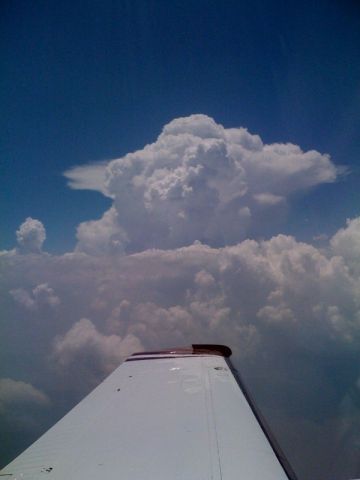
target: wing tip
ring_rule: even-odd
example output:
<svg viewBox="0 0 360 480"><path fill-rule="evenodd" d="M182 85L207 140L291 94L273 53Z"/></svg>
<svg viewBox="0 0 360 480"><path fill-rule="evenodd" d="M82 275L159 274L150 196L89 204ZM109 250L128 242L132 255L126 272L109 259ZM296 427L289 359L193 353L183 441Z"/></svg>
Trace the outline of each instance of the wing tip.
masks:
<svg viewBox="0 0 360 480"><path fill-rule="evenodd" d="M225 345L213 344L194 344L192 345L193 353L199 353L218 355L225 357L229 357L233 354L231 348Z"/></svg>

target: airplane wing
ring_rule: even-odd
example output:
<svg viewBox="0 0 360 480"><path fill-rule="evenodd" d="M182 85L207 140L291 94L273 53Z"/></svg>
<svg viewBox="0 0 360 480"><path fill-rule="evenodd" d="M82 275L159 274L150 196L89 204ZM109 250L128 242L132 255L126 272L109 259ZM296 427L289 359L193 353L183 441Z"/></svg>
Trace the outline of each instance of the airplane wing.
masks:
<svg viewBox="0 0 360 480"><path fill-rule="evenodd" d="M0 476L12 480L48 479L53 480L73 479L78 480L112 479L135 480L296 480L296 477L272 438L264 422L229 360L232 351L227 347L218 345L194 345L189 348L137 354L131 356L93 391L44 435L0 472Z"/></svg>

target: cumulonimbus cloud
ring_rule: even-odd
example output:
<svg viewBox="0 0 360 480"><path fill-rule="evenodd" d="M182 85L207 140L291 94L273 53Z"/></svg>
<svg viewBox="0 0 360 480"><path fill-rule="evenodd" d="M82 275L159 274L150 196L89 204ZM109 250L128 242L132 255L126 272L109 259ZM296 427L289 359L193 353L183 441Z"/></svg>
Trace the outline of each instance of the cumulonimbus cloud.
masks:
<svg viewBox="0 0 360 480"><path fill-rule="evenodd" d="M297 145L286 143L264 144L258 135L251 134L244 128L225 128L206 115L192 115L188 117L176 119L166 125L156 141L142 149L106 163L78 166L65 172L72 188L84 188L97 190L112 198L114 202L111 210L100 220L82 223L78 230L78 250L96 254L113 251L115 244L119 250L140 251L149 248L172 248L190 244L198 240L213 246L223 246L239 242L253 231L261 232L276 216L283 217L290 195L324 183L334 182L341 170L334 165L328 155L313 150L305 152ZM103 238L102 251L93 234L95 229Z"/></svg>

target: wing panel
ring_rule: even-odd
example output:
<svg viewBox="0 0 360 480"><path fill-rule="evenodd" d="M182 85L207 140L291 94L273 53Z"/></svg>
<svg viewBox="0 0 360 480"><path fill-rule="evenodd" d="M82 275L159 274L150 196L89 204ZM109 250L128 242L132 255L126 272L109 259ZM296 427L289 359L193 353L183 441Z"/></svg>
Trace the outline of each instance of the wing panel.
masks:
<svg viewBox="0 0 360 480"><path fill-rule="evenodd" d="M171 479L182 480L284 480L288 478L284 471L223 356L215 354L203 354L197 349L195 355L170 353L132 357L117 369L89 395L35 443L0 472L14 479L30 479L47 478L57 480L71 479L88 480L103 478L120 478L124 480L167 480Z"/></svg>

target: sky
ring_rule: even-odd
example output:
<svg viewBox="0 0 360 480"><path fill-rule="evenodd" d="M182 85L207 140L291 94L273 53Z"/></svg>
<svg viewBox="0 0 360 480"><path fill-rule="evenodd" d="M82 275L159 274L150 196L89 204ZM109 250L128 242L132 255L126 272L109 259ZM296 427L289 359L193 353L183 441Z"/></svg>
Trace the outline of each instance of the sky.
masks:
<svg viewBox="0 0 360 480"><path fill-rule="evenodd" d="M360 358L360 136L360 9L356 2L230 1L31 1L2 1L0 20L1 94L1 261L0 440L0 465L5 465L48 428L133 351L208 342L229 344L234 352L234 362L243 375L300 479L310 478L347 480L359 476Z"/></svg>

